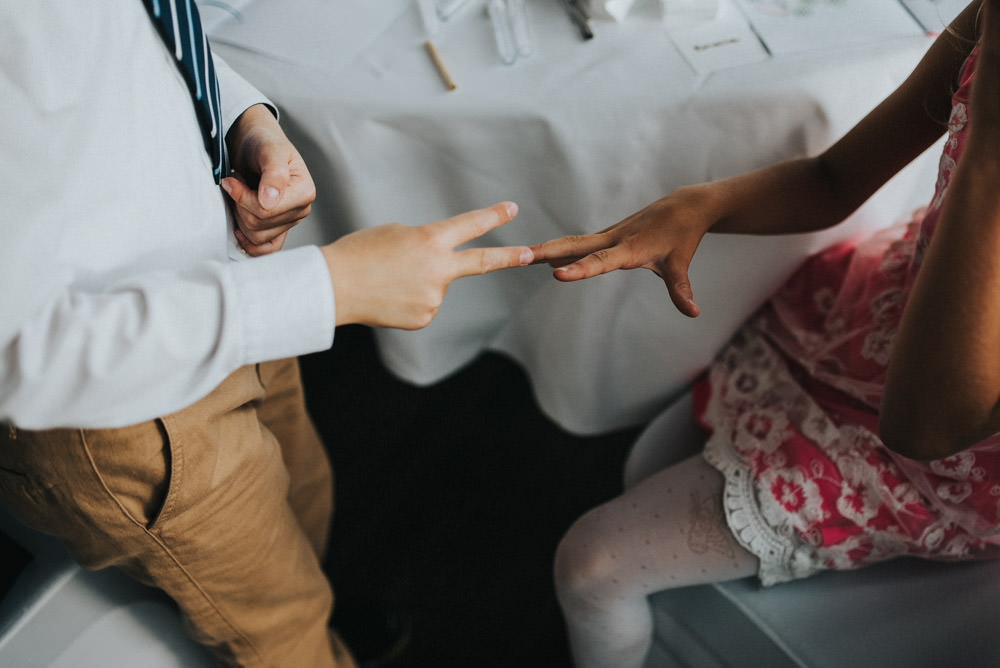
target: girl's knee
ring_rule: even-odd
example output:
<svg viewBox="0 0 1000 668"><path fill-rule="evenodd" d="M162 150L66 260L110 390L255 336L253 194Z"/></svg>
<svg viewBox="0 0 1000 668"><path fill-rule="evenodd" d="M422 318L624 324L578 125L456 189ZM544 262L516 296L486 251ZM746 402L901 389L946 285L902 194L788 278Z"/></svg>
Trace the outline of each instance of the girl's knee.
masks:
<svg viewBox="0 0 1000 668"><path fill-rule="evenodd" d="M616 591L623 588L618 560L613 548L599 534L592 531L587 514L572 526L557 547L554 562L554 576L556 591L560 601L565 603L595 601L602 599L610 591Z"/></svg>

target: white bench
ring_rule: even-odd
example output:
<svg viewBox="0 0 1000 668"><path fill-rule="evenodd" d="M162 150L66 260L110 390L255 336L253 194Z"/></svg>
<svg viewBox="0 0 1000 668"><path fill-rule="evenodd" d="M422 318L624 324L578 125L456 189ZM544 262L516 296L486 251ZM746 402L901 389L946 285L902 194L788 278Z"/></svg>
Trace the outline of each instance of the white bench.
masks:
<svg viewBox="0 0 1000 668"><path fill-rule="evenodd" d="M4 509L0 507L0 530L31 554L32 558L0 602L0 666L15 668L107 668L121 666L148 668L211 668L216 665L207 651L185 634L176 607L162 592L142 586L116 570L87 571L76 564L58 541L28 529L14 520Z"/></svg>

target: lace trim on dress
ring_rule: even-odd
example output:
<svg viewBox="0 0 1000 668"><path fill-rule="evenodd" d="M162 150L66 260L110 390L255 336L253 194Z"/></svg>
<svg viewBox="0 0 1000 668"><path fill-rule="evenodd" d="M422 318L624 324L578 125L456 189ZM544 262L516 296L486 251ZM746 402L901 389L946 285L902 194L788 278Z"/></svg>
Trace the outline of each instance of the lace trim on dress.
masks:
<svg viewBox="0 0 1000 668"><path fill-rule="evenodd" d="M717 431L711 435L706 443L703 454L706 461L722 473L725 479L723 502L727 523L739 543L759 559L758 577L764 587L809 576L819 571L815 559L811 554L812 548L804 543L793 533L783 535L773 529L763 515L756 499L753 476L749 468L732 448L727 440Z"/></svg>

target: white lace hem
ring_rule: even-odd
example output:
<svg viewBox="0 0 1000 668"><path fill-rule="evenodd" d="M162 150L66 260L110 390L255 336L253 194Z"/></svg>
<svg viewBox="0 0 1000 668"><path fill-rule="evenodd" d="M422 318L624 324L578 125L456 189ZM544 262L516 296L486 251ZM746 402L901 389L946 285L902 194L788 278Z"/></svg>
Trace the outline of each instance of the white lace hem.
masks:
<svg viewBox="0 0 1000 668"><path fill-rule="evenodd" d="M707 462L722 473L725 479L723 504L727 522L737 541L759 559L758 576L763 587L810 576L823 569L816 561L814 550L793 532L786 533L772 527L765 518L760 508L754 488L754 481L749 469L727 441L716 431L707 441L703 455Z"/></svg>

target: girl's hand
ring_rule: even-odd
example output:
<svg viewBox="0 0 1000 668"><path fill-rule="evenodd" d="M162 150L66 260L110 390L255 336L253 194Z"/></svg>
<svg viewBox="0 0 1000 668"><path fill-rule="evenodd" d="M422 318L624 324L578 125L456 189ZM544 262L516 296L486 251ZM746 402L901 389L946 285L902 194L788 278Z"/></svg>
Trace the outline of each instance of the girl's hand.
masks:
<svg viewBox="0 0 1000 668"><path fill-rule="evenodd" d="M648 268L663 280L673 303L680 312L690 317L697 317L700 311L693 299L693 293L688 276L690 262L701 240L716 219L710 212L707 185L679 189L610 227L593 234L557 238L532 247L536 263L546 263L556 268L553 274L556 279L563 281L575 281L622 269Z"/></svg>

